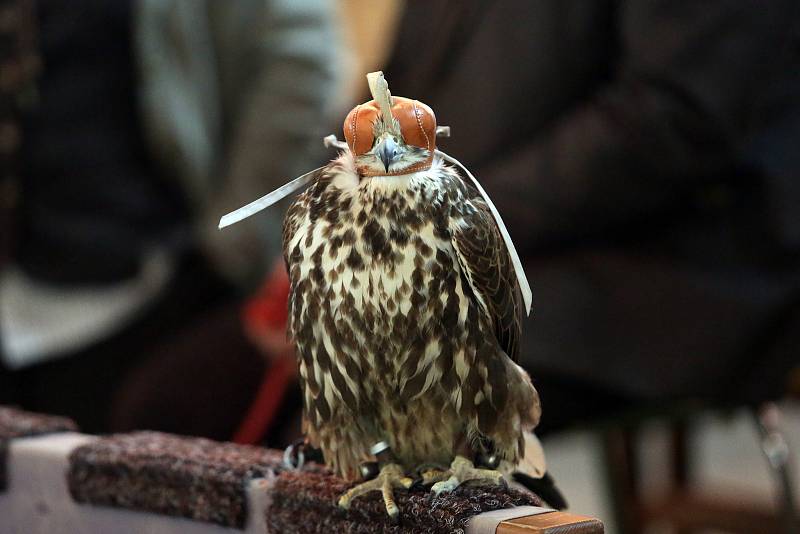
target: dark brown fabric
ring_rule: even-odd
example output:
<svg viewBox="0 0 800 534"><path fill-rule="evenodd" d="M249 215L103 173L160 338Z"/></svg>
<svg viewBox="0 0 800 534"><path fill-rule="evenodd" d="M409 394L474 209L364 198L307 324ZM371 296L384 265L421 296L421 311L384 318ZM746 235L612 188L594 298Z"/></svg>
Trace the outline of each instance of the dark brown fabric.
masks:
<svg viewBox="0 0 800 534"><path fill-rule="evenodd" d="M541 505L540 501L530 493L497 487L477 488L464 486L452 492L436 496L427 489L420 487L407 491L395 490L395 498L400 511L400 524L392 524L379 491L355 499L349 511L339 508L336 503L339 497L353 485L326 473L310 473L284 472L277 478L272 494L272 501L266 518L270 532L309 534L314 533L327 534L333 532L364 533L426 533L463 533L469 519L482 512L522 505Z"/></svg>
<svg viewBox="0 0 800 534"><path fill-rule="evenodd" d="M545 371L634 399L661 399L684 395L733 400L780 395L776 382L754 384L744 367L767 359L777 375L786 373L792 355L770 356L776 328L799 306L800 190L797 186L800 158L794 146L800 132L800 72L796 68L800 47L800 5L790 0L719 0L701 3L660 0L602 1L561 0L543 1L434 0L408 2L393 57L384 72L394 94L419 99L432 107L440 124L452 126L452 137L440 140L440 148L464 162L481 181L496 203L525 262L534 297L533 314L523 327L521 359L536 381L537 371ZM559 410L542 395L544 414Z"/></svg>
<svg viewBox="0 0 800 534"><path fill-rule="evenodd" d="M20 151L20 196L15 264L38 282L67 287L114 285L135 278L140 272L145 258L155 248L177 257L189 247L189 218L182 191L178 191L173 177L164 175L151 159L140 123L138 74L139 66L132 32L139 6L132 0L35 0L42 70L36 81L37 103L22 116L23 141Z"/></svg>
<svg viewBox="0 0 800 534"><path fill-rule="evenodd" d="M35 18L35 4L33 0L1 0L0 5L0 268L10 260L15 245L14 228L19 200L19 179L20 167L19 154L22 138L20 119L21 113L32 105L35 100L34 82L41 66L38 43L38 30Z"/></svg>
<svg viewBox="0 0 800 534"><path fill-rule="evenodd" d="M241 305L239 301L231 301L208 311L148 349L146 356L136 368L131 371L114 392L109 424L113 432L126 432L145 429L223 440L230 439L243 418L261 382L266 367L264 357L245 337L241 321ZM294 425L299 431L299 420Z"/></svg>
<svg viewBox="0 0 800 534"><path fill-rule="evenodd" d="M6 489L7 456L8 444L10 440L15 438L35 436L49 433L65 431L77 431L77 425L68 418L44 415L24 411L9 407L0 406L0 492Z"/></svg>
<svg viewBox="0 0 800 534"><path fill-rule="evenodd" d="M198 438L186 438L154 432L141 432L132 434L111 436L80 447L71 453L68 483L71 495L77 502L118 507L183 517L242 529L248 516L246 486L250 480L267 476L281 468L282 452L256 447L217 442Z"/></svg>

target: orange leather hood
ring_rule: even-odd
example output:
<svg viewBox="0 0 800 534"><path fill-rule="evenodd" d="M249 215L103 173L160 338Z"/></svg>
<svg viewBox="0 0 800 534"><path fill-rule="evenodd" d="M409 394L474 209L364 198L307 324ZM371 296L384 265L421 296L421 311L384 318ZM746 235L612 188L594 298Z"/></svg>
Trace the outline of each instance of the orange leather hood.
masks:
<svg viewBox="0 0 800 534"><path fill-rule="evenodd" d="M432 152L435 148L436 138L436 119L432 109L428 106L418 101L403 97L392 96L392 116L398 120L404 142L409 145L425 148ZM361 155L370 150L374 141L374 123L378 121L381 114L379 105L374 99L352 109L345 119L343 126L345 140L355 156Z"/></svg>

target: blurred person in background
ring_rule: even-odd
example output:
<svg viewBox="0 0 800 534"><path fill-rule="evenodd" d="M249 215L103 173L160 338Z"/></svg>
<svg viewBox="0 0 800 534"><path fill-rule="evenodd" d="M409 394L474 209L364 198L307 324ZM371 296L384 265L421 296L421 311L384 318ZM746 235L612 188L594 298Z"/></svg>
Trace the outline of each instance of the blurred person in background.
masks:
<svg viewBox="0 0 800 534"><path fill-rule="evenodd" d="M435 0L400 2L401 16L378 31L394 48L383 68L395 94L416 98L433 107L441 124L452 126L452 138L439 141L445 151L460 159L483 183L502 214L523 260L534 291L534 310L523 330L521 361L530 371L543 400L542 432L635 404L689 397L741 403L779 394L791 367L800 363L800 180L800 4L791 0L719 0L712 2L637 0L619 2Z"/></svg>
<svg viewBox="0 0 800 534"><path fill-rule="evenodd" d="M790 0L719 0L703 3L665 0L595 1L343 0L344 16L357 66L351 85L364 91L351 105L370 99L363 89L363 72L383 69L394 94L419 99L434 108L440 124L452 126L452 138L438 140L442 149L461 160L485 185L509 228L534 289L534 310L523 328L521 362L530 371L543 400L543 417L538 432L545 433L636 407L690 398L735 405L780 395L791 368L799 364L800 328L800 150L800 5ZM292 356L278 348L287 284L273 275L248 317L270 353Z"/></svg>
<svg viewBox="0 0 800 534"><path fill-rule="evenodd" d="M3 242L6 246L0 289L0 402L74 417L85 432L142 427L218 437L229 437L260 379L263 362L245 338L239 320L240 292L261 277L279 251L280 213L267 212L220 235L216 229L219 216L314 166L324 157L320 140L335 108L340 51L331 2L324 0L241 0L226 2L184 0L117 0L113 1L7 0L0 2L0 150L4 215Z"/></svg>

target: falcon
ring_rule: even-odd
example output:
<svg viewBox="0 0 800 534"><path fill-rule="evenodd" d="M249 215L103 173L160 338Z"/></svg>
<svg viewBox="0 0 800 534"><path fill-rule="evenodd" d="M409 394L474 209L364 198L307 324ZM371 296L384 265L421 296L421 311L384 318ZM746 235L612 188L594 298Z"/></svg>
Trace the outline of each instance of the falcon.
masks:
<svg viewBox="0 0 800 534"><path fill-rule="evenodd" d="M417 474L437 493L451 490L463 483L498 484L524 457L524 433L538 424L540 401L527 373L517 363L523 302L521 267L500 218L479 184L436 150L436 119L430 107L416 100L392 96L381 73L369 77L373 100L352 109L343 124L346 143L337 159L310 175L311 184L292 204L283 223L283 250L291 284L288 332L296 344L304 407L303 429L310 444L322 450L327 466L347 479L357 480L360 466L377 456L382 462L377 477L354 487L339 499L345 509L356 496L381 490L389 515L398 516L392 489L409 487ZM480 458L497 459L487 465L474 465Z"/></svg>

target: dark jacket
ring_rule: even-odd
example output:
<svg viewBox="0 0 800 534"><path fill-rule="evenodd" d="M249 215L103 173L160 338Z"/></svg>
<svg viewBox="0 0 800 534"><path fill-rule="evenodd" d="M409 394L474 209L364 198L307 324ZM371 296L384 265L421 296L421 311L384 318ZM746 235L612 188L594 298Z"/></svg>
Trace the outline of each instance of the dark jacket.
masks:
<svg viewBox="0 0 800 534"><path fill-rule="evenodd" d="M219 272L240 283L258 281L279 251L280 213L264 213L221 234L216 226L220 216L308 169L326 156L320 141L332 110L339 77L336 71L340 49L331 0L239 0L232 2L189 0L40 0L36 5L35 40L43 69L34 80L39 99L26 115L23 123L16 261L35 280L69 286L116 283L139 275L143 258L157 248L177 257L189 250L201 250ZM6 240L8 228L0 229Z"/></svg>
<svg viewBox="0 0 800 534"><path fill-rule="evenodd" d="M176 232L186 213L177 191L149 162L144 139L138 127L132 43L127 37L133 6L131 1L104 2L47 0L37 3L39 51L44 68L37 79L38 103L24 116L22 132L18 263L30 276L51 284L81 285L91 283L99 285L132 278L139 273L142 250Z"/></svg>
<svg viewBox="0 0 800 534"><path fill-rule="evenodd" d="M533 373L558 374L637 397L661 398L686 395L742 398L773 393L790 365L800 361L789 338L800 324L798 248L800 244L800 85L798 3L792 0L698 2L666 0L600 1L596 0L508 1L410 1L386 75L394 94L416 98L433 107L440 124L452 126L453 138L440 141L440 147L465 163L484 184L500 210L522 256L534 291L534 311L526 324L521 361Z"/></svg>

